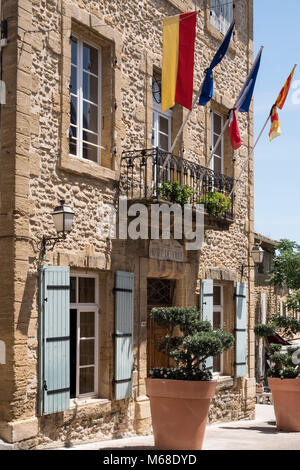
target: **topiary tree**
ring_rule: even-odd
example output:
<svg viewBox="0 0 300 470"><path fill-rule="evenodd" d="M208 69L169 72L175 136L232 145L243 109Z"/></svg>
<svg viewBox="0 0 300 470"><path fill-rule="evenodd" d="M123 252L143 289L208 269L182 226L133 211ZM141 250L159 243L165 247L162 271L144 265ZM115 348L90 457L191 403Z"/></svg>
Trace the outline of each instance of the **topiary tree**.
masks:
<svg viewBox="0 0 300 470"><path fill-rule="evenodd" d="M280 288L285 287L291 289L292 291L287 297L286 305L288 306L289 310L300 311L300 245L295 242L286 239L282 239L275 247L277 251L274 260L273 265L269 273L268 282L272 285Z"/></svg>
<svg viewBox="0 0 300 470"><path fill-rule="evenodd" d="M233 335L220 330L213 331L210 322L201 320L200 312L194 308L171 307L167 308L152 308L151 316L154 322L167 331L158 346L158 350L164 353L172 359L175 363L177 367L163 368L153 368L149 375L153 378L160 378L182 380L204 381L212 379L212 373L206 366L206 362L207 358L221 354L225 350L230 349L234 343L234 339Z"/></svg>
<svg viewBox="0 0 300 470"><path fill-rule="evenodd" d="M300 332L300 321L293 318L273 315L269 324L261 324L255 325L254 330L256 336L263 339L266 350L267 356L270 362L270 367L266 374L270 377L283 379L288 378L300 378L300 350L299 346L287 348L286 352L282 352L282 344L273 344L269 342L269 338L278 332L283 337L286 339L292 338L296 333Z"/></svg>

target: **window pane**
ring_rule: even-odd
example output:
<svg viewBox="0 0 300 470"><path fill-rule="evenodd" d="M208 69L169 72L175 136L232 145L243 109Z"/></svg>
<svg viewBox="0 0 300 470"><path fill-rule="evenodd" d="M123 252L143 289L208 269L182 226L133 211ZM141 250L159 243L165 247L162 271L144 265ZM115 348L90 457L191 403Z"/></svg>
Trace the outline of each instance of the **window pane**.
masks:
<svg viewBox="0 0 300 470"><path fill-rule="evenodd" d="M83 128L91 131L97 133L98 129L98 107L90 104L84 101L83 104ZM95 140L93 143L97 144L97 136L95 136ZM84 140L89 140L84 137Z"/></svg>
<svg viewBox="0 0 300 470"><path fill-rule="evenodd" d="M95 77L85 72L83 72L83 98L88 100L96 104L98 104L98 79Z"/></svg>
<svg viewBox="0 0 300 470"><path fill-rule="evenodd" d="M70 92L77 95L77 68L75 66L71 66L71 73L70 88Z"/></svg>
<svg viewBox="0 0 300 470"><path fill-rule="evenodd" d="M221 133L222 127L222 120L221 116L218 115L214 113L214 133L218 135L218 137Z"/></svg>
<svg viewBox="0 0 300 470"><path fill-rule="evenodd" d="M80 312L80 337L90 338L91 337L95 337L95 312Z"/></svg>
<svg viewBox="0 0 300 470"><path fill-rule="evenodd" d="M97 134L93 134L87 131L83 131L83 140L87 142L88 143L96 145L98 144L98 136Z"/></svg>
<svg viewBox="0 0 300 470"><path fill-rule="evenodd" d="M98 75L98 50L86 44L83 44L83 69L84 69L91 72L96 75Z"/></svg>
<svg viewBox="0 0 300 470"><path fill-rule="evenodd" d="M159 118L159 131L164 133L167 134L168 134L168 126L169 124L168 119L165 118L161 116Z"/></svg>
<svg viewBox="0 0 300 470"><path fill-rule="evenodd" d="M80 366L89 365L95 364L94 363L94 340L92 339L90 340L81 340L80 343Z"/></svg>
<svg viewBox="0 0 300 470"><path fill-rule="evenodd" d="M213 289L213 304L219 306L221 305L221 286L214 286Z"/></svg>
<svg viewBox="0 0 300 470"><path fill-rule="evenodd" d="M70 137L69 146L69 153L72 155L77 155L77 144L75 140L71 138Z"/></svg>
<svg viewBox="0 0 300 470"><path fill-rule="evenodd" d="M80 369L79 392L81 394L85 394L94 392L94 367L89 367L91 368L84 368Z"/></svg>
<svg viewBox="0 0 300 470"><path fill-rule="evenodd" d="M98 160L98 152L96 147L83 143L83 158L95 162L99 161Z"/></svg>
<svg viewBox="0 0 300 470"><path fill-rule="evenodd" d="M221 157L222 151L222 142L223 138L221 138L221 140L218 145L217 149L215 150L215 154ZM215 135L214 136L214 148L216 144L219 137Z"/></svg>
<svg viewBox="0 0 300 470"><path fill-rule="evenodd" d="M71 60L72 64L78 65L77 64L77 47L78 49L77 40L74 38L72 38L71 41Z"/></svg>
<svg viewBox="0 0 300 470"><path fill-rule="evenodd" d="M95 278L82 277L80 278L79 279L79 303L95 303Z"/></svg>
<svg viewBox="0 0 300 470"><path fill-rule="evenodd" d="M75 139L77 136L77 127L71 126L70 125L70 130L69 135L70 137Z"/></svg>
<svg viewBox="0 0 300 470"><path fill-rule="evenodd" d="M169 147L168 142L168 136L162 135L164 134L159 134L159 147L163 150L168 151Z"/></svg>
<svg viewBox="0 0 300 470"><path fill-rule="evenodd" d="M214 159L214 171L217 173L222 173L222 162L221 158L219 158L215 156Z"/></svg>
<svg viewBox="0 0 300 470"><path fill-rule="evenodd" d="M221 324L221 312L213 312L213 329L216 330L220 329L222 325Z"/></svg>
<svg viewBox="0 0 300 470"><path fill-rule="evenodd" d="M76 279L75 277L71 277L70 280L70 302L72 303L76 303Z"/></svg>
<svg viewBox="0 0 300 470"><path fill-rule="evenodd" d="M77 98L73 96L71 96L71 101L70 105L71 107L70 111L71 117L71 124L73 124L77 125Z"/></svg>

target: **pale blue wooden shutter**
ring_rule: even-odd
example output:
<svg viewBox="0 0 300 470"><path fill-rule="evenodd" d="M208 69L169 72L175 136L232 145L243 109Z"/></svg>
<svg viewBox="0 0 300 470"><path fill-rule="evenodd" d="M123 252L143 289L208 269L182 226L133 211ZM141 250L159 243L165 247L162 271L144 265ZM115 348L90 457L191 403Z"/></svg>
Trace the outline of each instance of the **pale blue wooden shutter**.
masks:
<svg viewBox="0 0 300 470"><path fill-rule="evenodd" d="M221 8L221 31L225 36L233 20L234 15L233 14L234 7L233 4L233 0L226 0Z"/></svg>
<svg viewBox="0 0 300 470"><path fill-rule="evenodd" d="M265 373L265 348L263 342L261 342L260 347L260 377L264 377ZM266 323L266 295L267 294L263 293L261 295L261 323L264 324Z"/></svg>
<svg viewBox="0 0 300 470"><path fill-rule="evenodd" d="M40 414L49 414L62 411L69 409L70 397L70 307L70 274L69 267L43 266L40 271Z"/></svg>
<svg viewBox="0 0 300 470"><path fill-rule="evenodd" d="M200 298L201 304L200 306L202 315L202 319L210 322L213 327L213 280L201 280L201 291ZM213 357L209 357L206 362L206 367L212 370L213 366Z"/></svg>
<svg viewBox="0 0 300 470"><path fill-rule="evenodd" d="M213 26L223 34L225 35L227 32L231 23L232 23L234 16L233 12L234 6L233 0L210 0L210 21Z"/></svg>
<svg viewBox="0 0 300 470"><path fill-rule="evenodd" d="M238 282L236 286L236 326L235 330L236 332L235 355L235 373L236 377L245 377L247 374L247 287L245 283Z"/></svg>
<svg viewBox="0 0 300 470"><path fill-rule="evenodd" d="M115 365L115 376L114 380L115 388L115 399L119 400L132 397L132 382L133 360L133 331L134 309L134 274L129 272L117 271L115 277Z"/></svg>

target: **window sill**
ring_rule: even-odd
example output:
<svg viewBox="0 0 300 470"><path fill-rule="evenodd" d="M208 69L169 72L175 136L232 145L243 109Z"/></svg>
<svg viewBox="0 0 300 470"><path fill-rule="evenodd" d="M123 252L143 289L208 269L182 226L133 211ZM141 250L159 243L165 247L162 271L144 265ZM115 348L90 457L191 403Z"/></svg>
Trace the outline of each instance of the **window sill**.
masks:
<svg viewBox="0 0 300 470"><path fill-rule="evenodd" d="M218 391L226 389L233 387L234 383L234 381L232 377L230 376L220 375L216 374L213 378L215 380L217 380L217 389Z"/></svg>
<svg viewBox="0 0 300 470"><path fill-rule="evenodd" d="M80 398L70 399L70 408L68 409L72 410L76 408L79 408L84 407L90 405L98 405L102 406L110 405L111 401L110 400L96 397L84 397Z"/></svg>
<svg viewBox="0 0 300 470"><path fill-rule="evenodd" d="M120 176L120 172L102 166L96 163L68 155L61 155L59 163L59 168L62 170L94 178L99 179L106 181L119 181Z"/></svg>

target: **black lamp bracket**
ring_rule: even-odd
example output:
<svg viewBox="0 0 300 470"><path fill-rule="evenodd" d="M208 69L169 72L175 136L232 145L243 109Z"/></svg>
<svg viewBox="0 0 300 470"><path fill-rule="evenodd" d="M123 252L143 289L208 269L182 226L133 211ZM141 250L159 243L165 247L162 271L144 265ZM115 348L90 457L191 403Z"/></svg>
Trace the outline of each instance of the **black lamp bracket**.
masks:
<svg viewBox="0 0 300 470"><path fill-rule="evenodd" d="M40 256L43 260L45 256L47 249L52 251L57 243L66 239L66 234L64 231L60 237L51 237L43 236L40 246Z"/></svg>

